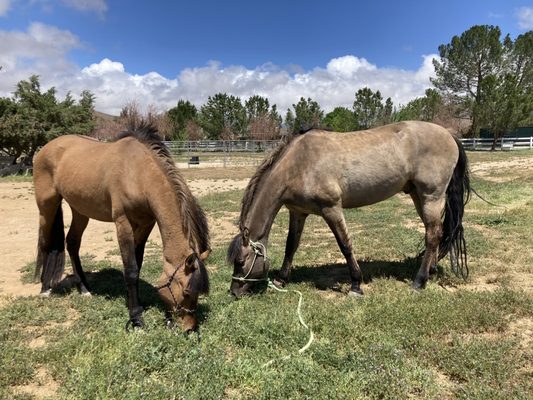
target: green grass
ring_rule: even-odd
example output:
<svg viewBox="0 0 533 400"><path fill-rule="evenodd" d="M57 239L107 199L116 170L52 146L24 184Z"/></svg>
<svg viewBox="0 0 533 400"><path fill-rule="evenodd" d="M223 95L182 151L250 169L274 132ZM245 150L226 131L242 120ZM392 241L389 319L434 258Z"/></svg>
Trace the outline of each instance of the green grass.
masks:
<svg viewBox="0 0 533 400"><path fill-rule="evenodd" d="M127 313L121 266L84 256L83 261L94 294L92 298L81 297L75 291L65 290L47 299L34 297L15 299L0 307L0 398L32 398L17 388L36 380L38 371L44 368L59 385L55 399L215 399L219 398L260 399L284 398L343 399L529 399L533 392L531 339L524 339L525 331L515 327L533 318L532 292L523 289L520 279L531 279L533 256L529 250L533 234L533 177L499 183L474 177L473 186L486 198L507 208L490 206L474 197L466 209L465 224L470 255L471 279L466 283L450 275L446 259L440 264L440 272L422 293L411 292L409 285L418 267L411 259L420 251L424 234L418 231L415 208L399 197L363 209L346 211L346 218L364 274L366 295L358 300L344 295L349 286L348 272L333 237L322 220L311 216L307 221L289 287L304 293L303 317L315 333L316 340L304 355L295 354L307 341L309 333L299 325L296 314L297 294L271 291L234 302L228 293L232 270L224 261L228 242L215 246L209 260L212 293L201 300L199 315L201 322L201 341L164 328L164 310L152 285L161 272L160 254L148 256L141 272L141 297L145 307L146 330L129 334L124 331ZM199 201L210 216L234 222L243 192L234 191L202 197ZM281 265L289 215L283 209L274 222L269 251L275 269ZM28 264L23 275L28 279L34 266ZM490 283L490 289L471 290L484 283ZM272 365L263 365L274 358Z"/></svg>

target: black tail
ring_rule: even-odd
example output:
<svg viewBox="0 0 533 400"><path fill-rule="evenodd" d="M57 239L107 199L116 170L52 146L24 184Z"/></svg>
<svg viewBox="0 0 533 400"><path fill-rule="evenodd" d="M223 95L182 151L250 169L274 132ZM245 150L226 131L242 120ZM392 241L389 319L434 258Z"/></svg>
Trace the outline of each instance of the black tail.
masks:
<svg viewBox="0 0 533 400"><path fill-rule="evenodd" d="M42 228L39 233L37 257L35 273L35 277L39 276L42 284L42 292L46 291L56 285L61 279L64 270L65 258L65 238L63 216L61 205L59 205L55 216L49 238L43 237Z"/></svg>
<svg viewBox="0 0 533 400"><path fill-rule="evenodd" d="M464 149L459 140L455 139L459 150L459 158L456 165L450 182L446 192L446 202L444 211L443 230L443 234L439 248L438 260L442 259L450 252L450 257L452 269L456 276L461 276L466 279L469 273L467 261L467 253L466 244L462 222L464 211L464 207L470 198L471 192L470 182L467 157Z"/></svg>

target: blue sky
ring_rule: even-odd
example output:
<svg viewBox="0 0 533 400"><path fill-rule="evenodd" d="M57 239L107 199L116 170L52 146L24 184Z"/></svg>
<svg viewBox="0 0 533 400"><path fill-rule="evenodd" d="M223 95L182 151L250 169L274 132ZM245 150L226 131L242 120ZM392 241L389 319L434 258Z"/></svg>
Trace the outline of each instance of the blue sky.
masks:
<svg viewBox="0 0 533 400"><path fill-rule="evenodd" d="M75 94L86 88L95 92L97 109L115 114L128 101L136 100L144 107L151 105L163 110L174 105L182 97L200 106L208 96L223 91L246 98L254 94L268 96L283 112L301 96L314 98L328 111L338 105L351 106L356 91L364 85L379 90L398 105L423 94L432 73L431 59L438 53L438 46L476 24L499 25L503 33L514 37L533 28L533 2L525 0L423 1L262 1L196 1L28 0L0 0L0 95L9 95L17 81L35 73L40 75L44 87L55 86L61 95L72 89Z"/></svg>

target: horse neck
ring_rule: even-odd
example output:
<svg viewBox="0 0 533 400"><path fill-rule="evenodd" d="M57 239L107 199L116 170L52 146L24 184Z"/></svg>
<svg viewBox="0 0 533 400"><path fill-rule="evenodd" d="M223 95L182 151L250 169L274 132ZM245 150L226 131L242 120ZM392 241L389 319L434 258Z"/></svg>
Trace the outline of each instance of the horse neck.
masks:
<svg viewBox="0 0 533 400"><path fill-rule="evenodd" d="M280 180L279 182L271 172L269 175L262 180L255 194L250 208L245 218L244 225L249 231L250 235L250 239L261 242L265 245L267 245L270 232L273 222L279 210L283 204L281 198L284 188Z"/></svg>
<svg viewBox="0 0 533 400"><path fill-rule="evenodd" d="M163 256L170 264L175 265L183 261L183 259L193 252L190 245L189 240L183 229L182 219L183 217L175 195L170 187L166 187L166 185L162 185L160 189L152 194L150 201L151 207L159 229L163 246Z"/></svg>

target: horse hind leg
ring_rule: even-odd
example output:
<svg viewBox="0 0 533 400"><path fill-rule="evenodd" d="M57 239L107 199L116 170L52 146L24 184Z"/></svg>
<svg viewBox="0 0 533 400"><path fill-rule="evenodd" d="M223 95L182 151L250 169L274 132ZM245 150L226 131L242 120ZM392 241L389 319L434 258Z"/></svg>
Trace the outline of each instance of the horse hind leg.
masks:
<svg viewBox="0 0 533 400"><path fill-rule="evenodd" d="M430 269L436 266L438 255L439 246L442 236L442 224L441 215L445 202L444 196L436 199L433 197L426 199L422 198L420 204L422 216L425 228L425 249L421 265L413 283L412 287L417 290L422 289L426 286L427 280L429 279Z"/></svg>
<svg viewBox="0 0 533 400"><path fill-rule="evenodd" d="M89 218L79 213L72 208L72 222L66 238L67 248L72 264L78 290L82 295L89 296L91 295L90 288L83 270L82 267L79 252L81 244L81 238L89 222Z"/></svg>
<svg viewBox="0 0 533 400"><path fill-rule="evenodd" d="M289 220L289 229L286 242L285 254L281 270L280 269L279 274L274 281L274 284L279 287L284 286L290 279L290 274L294 255L298 248L305 223L308 214L306 214L291 210Z"/></svg>
<svg viewBox="0 0 533 400"><path fill-rule="evenodd" d="M61 197L54 192L44 196L36 191L37 203L39 210L39 228L37 258L36 262L35 277L40 276L41 286L41 295L47 296L61 279L64 269L64 259L65 239L63 217L61 206Z"/></svg>
<svg viewBox="0 0 533 400"><path fill-rule="evenodd" d="M351 280L351 288L349 294L358 296L364 294L360 286L362 281L362 276L360 268L355 258L353 251L352 242L349 236L342 208L340 206L322 209L322 216L325 220L332 231L337 241L339 248L346 259L350 274Z"/></svg>
<svg viewBox="0 0 533 400"><path fill-rule="evenodd" d="M422 203L416 191L412 190L412 191L408 192L412 199L418 214L421 220L424 221ZM432 275L437 273L438 271L436 264L432 264L431 266L430 264L429 274ZM419 256L424 254L423 250L419 255Z"/></svg>

